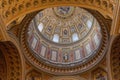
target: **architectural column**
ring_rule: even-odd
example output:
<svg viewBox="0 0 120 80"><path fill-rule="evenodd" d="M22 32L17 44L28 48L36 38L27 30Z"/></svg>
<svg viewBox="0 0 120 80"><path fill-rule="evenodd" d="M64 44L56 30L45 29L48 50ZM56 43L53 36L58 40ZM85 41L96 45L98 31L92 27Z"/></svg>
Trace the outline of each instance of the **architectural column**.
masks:
<svg viewBox="0 0 120 80"><path fill-rule="evenodd" d="M109 59L110 63L112 76L112 80L120 80L120 75L119 77L120 71L120 60L119 62L120 56L120 35L117 35L114 39L112 44L110 56L110 61Z"/></svg>
<svg viewBox="0 0 120 80"><path fill-rule="evenodd" d="M23 73L22 68L22 61L20 57L19 53L15 45L11 42L5 41L7 42L0 42L0 49L3 54L5 57L7 69L7 71L6 75L7 75L6 79L3 80L24 80L24 78L22 76L22 71Z"/></svg>
<svg viewBox="0 0 120 80"><path fill-rule="evenodd" d="M113 20L111 30L111 35L115 35L120 33L120 25L119 27L120 23L120 1L118 0L117 1L117 2L114 8L115 9L113 15Z"/></svg>
<svg viewBox="0 0 120 80"><path fill-rule="evenodd" d="M6 31L6 27L0 15L0 41L7 41L8 39L8 35Z"/></svg>
<svg viewBox="0 0 120 80"><path fill-rule="evenodd" d="M109 47L106 57L107 65L108 75L108 79L111 80L112 80L112 76L111 63L110 57L111 55L110 56L112 47L113 42L116 37L116 35L113 36L112 35L109 43Z"/></svg>

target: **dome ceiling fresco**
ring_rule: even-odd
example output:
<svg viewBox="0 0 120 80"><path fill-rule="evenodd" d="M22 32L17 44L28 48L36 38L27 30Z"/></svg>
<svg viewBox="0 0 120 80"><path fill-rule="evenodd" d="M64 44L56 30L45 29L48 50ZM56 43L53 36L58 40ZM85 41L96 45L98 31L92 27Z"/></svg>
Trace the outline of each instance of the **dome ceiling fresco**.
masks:
<svg viewBox="0 0 120 80"><path fill-rule="evenodd" d="M49 70L47 71L51 73L53 73L50 71L56 71L61 74L62 72L61 73L62 68L63 70L68 68L67 72L69 73L73 73L75 71L72 69L78 70L75 68L82 69L78 67L76 67L83 64L89 62L89 63L87 64L92 64L94 59L97 60L93 57L97 56L97 58L98 58L101 52L100 50L105 50L105 45L107 44L102 44L102 42L107 35L108 34L103 35L102 33L104 30L106 34L106 29L102 29L105 27L103 26L102 28L99 24L99 23L95 17L90 13L86 10L82 8L78 7L68 6L58 6L60 7L47 8L37 13L37 14L29 23L28 28L27 26L23 28L22 34L26 34L25 39L22 37L22 42L25 51L25 55L34 60L32 61L37 61L38 65L40 66L39 68L43 70L44 67L45 71ZM102 46L104 45L104 48L101 49L101 45ZM99 53L98 57L96 54L98 54ZM24 47L24 43L26 44ZM104 43L106 43L105 40ZM91 62L88 61L93 61ZM27 40L27 44L26 42ZM27 53L26 51L27 49Z"/></svg>
<svg viewBox="0 0 120 80"><path fill-rule="evenodd" d="M78 7L56 7L54 8L49 8L42 11L37 14L33 20L33 22L37 27L39 31L38 31L42 36L48 40L53 41L51 42L62 44L68 44L76 42L82 39L90 32L92 27L93 27L94 19L92 15L83 9L82 9Z"/></svg>
<svg viewBox="0 0 120 80"><path fill-rule="evenodd" d="M46 9L38 13L35 17L31 22L28 29L28 42L30 47L34 52L36 54L41 58L47 60L48 60L48 62L56 64L57 62L57 66L64 66L66 64L71 64L71 66L75 65L75 63L78 63L84 60L95 53L95 52L98 48L101 41L102 36L101 35L101 31L98 23L94 17L89 13L83 9L82 9L78 7L54 7L56 8L52 8ZM49 13L51 14L48 14Z"/></svg>

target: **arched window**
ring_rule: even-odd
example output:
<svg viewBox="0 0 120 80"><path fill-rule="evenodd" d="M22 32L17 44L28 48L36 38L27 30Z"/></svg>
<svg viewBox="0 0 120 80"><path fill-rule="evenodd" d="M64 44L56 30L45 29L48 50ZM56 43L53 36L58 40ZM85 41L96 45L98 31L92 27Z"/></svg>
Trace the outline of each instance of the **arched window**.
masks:
<svg viewBox="0 0 120 80"><path fill-rule="evenodd" d="M41 33L43 29L43 23L41 23L38 25L38 29Z"/></svg>
<svg viewBox="0 0 120 80"><path fill-rule="evenodd" d="M37 43L37 39L35 38L33 38L33 40L31 44L32 48L34 49Z"/></svg>
<svg viewBox="0 0 120 80"><path fill-rule="evenodd" d="M58 43L59 41L59 35L58 34L54 34L53 39L53 41Z"/></svg>
<svg viewBox="0 0 120 80"><path fill-rule="evenodd" d="M92 21L88 20L87 23L87 27L90 29L92 26Z"/></svg>
<svg viewBox="0 0 120 80"><path fill-rule="evenodd" d="M89 42L86 46L86 50L88 55L90 54L91 50L91 49Z"/></svg>
<svg viewBox="0 0 120 80"><path fill-rule="evenodd" d="M99 45L100 39L99 41L98 36L99 35L95 34L94 39L96 46Z"/></svg>
<svg viewBox="0 0 120 80"><path fill-rule="evenodd" d="M72 35L72 39L74 43L75 41L79 40L78 35L79 34L75 33Z"/></svg>

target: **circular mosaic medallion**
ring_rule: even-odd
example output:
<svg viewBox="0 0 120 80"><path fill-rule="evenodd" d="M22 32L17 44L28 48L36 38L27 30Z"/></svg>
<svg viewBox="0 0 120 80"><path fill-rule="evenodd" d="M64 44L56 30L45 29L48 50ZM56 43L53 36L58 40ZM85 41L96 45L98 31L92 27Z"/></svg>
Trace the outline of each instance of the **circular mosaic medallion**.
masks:
<svg viewBox="0 0 120 80"><path fill-rule="evenodd" d="M53 8L54 11L56 15L62 18L66 18L70 16L74 13L74 10L75 8L71 6L59 6L61 7L57 7Z"/></svg>

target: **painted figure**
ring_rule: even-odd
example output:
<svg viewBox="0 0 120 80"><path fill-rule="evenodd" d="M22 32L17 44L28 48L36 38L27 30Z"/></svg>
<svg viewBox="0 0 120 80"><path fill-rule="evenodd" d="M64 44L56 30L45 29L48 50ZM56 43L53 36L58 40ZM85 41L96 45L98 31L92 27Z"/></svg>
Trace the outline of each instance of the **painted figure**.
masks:
<svg viewBox="0 0 120 80"><path fill-rule="evenodd" d="M96 80L106 80L106 78L100 73L96 78Z"/></svg>

